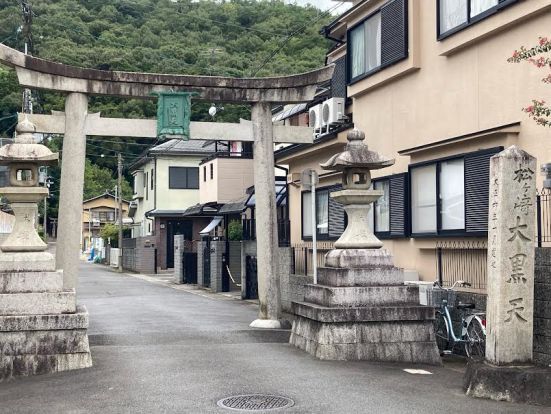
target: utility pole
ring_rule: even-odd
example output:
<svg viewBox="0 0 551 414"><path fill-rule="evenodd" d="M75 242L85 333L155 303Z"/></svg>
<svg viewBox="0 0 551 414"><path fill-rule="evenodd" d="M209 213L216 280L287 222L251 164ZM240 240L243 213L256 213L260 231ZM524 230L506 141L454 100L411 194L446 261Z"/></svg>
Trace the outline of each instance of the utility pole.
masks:
<svg viewBox="0 0 551 414"><path fill-rule="evenodd" d="M118 242L119 252L118 271L122 273L123 269L122 263L123 257L122 243L123 237L123 223L122 200L122 167L123 169L122 161L122 157L120 153L118 153L118 182L117 186L118 202L118 215L119 223Z"/></svg>
<svg viewBox="0 0 551 414"><path fill-rule="evenodd" d="M29 54L32 55L34 51L34 47L32 35L32 23L33 17L32 6L28 0L21 0L22 22L22 33L25 40L25 55ZM33 113L32 96L30 89L24 89L23 94L23 102L22 113Z"/></svg>

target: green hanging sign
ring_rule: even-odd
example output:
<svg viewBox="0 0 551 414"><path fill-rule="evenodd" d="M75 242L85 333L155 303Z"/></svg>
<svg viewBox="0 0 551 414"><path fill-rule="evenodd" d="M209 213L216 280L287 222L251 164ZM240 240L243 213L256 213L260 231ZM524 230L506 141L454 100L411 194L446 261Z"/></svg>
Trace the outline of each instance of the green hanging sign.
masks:
<svg viewBox="0 0 551 414"><path fill-rule="evenodd" d="M193 92L158 92L153 94L158 96L157 119L157 138L162 139L168 138L173 139L177 139L190 140L191 97L198 94Z"/></svg>

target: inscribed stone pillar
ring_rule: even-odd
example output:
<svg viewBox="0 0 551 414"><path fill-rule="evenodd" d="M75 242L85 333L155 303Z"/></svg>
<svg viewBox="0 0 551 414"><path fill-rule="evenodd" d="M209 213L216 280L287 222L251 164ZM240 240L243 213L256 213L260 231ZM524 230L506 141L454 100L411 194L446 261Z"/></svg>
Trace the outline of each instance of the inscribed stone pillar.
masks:
<svg viewBox="0 0 551 414"><path fill-rule="evenodd" d="M66 96L65 111L66 121L62 152L62 163L59 208L59 222L56 255L56 264L58 269L63 269L64 278L63 283L64 289L76 288L77 281L80 249L84 176L86 145L85 125L88 107L88 96L81 93L71 93Z"/></svg>
<svg viewBox="0 0 551 414"><path fill-rule="evenodd" d="M491 363L497 365L528 363L532 360L533 338L534 274L535 235L536 159L516 146L512 146L491 158L490 173L488 252L488 284L486 360Z"/></svg>
<svg viewBox="0 0 551 414"><path fill-rule="evenodd" d="M258 285L258 292L260 307L259 320L253 322L252 327L275 328L281 327L279 321L281 314L280 289L276 266L278 246L277 226L274 165L273 131L271 107L269 103L262 102L252 105L252 115L254 142L254 177L256 208L255 216L256 222Z"/></svg>

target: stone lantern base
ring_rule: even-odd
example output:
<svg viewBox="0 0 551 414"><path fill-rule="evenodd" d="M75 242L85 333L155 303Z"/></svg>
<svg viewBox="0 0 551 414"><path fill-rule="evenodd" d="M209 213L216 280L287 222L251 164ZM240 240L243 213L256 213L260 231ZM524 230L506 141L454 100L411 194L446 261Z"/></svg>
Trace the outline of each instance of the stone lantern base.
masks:
<svg viewBox="0 0 551 414"><path fill-rule="evenodd" d="M0 253L0 382L12 377L55 372L88 367L92 365L87 333L88 323L88 313L84 307L76 306L75 290L63 290L63 271L56 271L54 257L46 252L28 252L26 253Z"/></svg>
<svg viewBox="0 0 551 414"><path fill-rule="evenodd" d="M304 303L293 302L292 307L296 318L293 324L290 343L320 359L331 360L361 360L416 363L440 365L441 361L435 339L433 323L435 317L433 308L419 305L418 286L405 286L403 270L395 267L390 253L383 249L335 249L326 254L326 266L318 269L318 285L307 285Z"/></svg>

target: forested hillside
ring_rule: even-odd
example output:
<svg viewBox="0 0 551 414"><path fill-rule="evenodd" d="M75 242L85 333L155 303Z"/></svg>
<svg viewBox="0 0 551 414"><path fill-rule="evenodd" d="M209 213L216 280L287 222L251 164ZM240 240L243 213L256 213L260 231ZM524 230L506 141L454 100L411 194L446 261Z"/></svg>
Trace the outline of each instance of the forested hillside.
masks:
<svg viewBox="0 0 551 414"><path fill-rule="evenodd" d="M166 0L33 0L33 19L31 29L33 55L70 64L98 69L244 77L289 74L307 71L322 66L329 43L319 33L319 28L332 19L331 15L315 8L286 5L281 1L249 0L216 1ZM155 101L129 100L92 97L89 110L113 117L154 117L156 112ZM18 0L0 0L0 42L23 51L25 31L20 29L22 23L21 8ZM114 171L116 151L124 151L127 162L145 149L146 140L128 141L125 145L98 140L87 148L91 162ZM13 72L0 69L0 119L11 115L20 109L21 95ZM63 97L50 93L34 93L34 111L47 113L52 109L63 110ZM245 106L228 105L217 116L216 121L235 121L249 116L249 108ZM210 120L208 109L210 103L204 102L193 105L193 120ZM0 120L0 136L12 133L14 118Z"/></svg>

